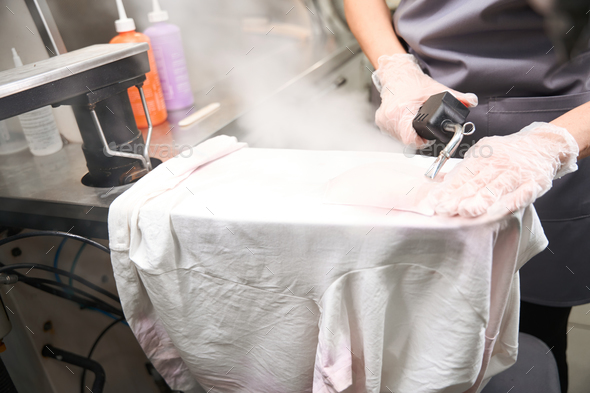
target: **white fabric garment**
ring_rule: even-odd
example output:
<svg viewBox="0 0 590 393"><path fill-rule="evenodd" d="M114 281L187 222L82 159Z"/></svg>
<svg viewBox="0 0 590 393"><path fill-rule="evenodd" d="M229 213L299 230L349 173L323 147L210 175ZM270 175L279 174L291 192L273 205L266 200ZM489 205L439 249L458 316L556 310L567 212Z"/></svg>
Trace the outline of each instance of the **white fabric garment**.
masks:
<svg viewBox="0 0 590 393"><path fill-rule="evenodd" d="M533 207L509 215L471 219L430 216L372 206L380 198L356 199L356 203L370 206L336 205L329 197L328 184L358 177L345 175L356 168L370 168L378 164L396 168L401 173L417 173L427 169L433 159L385 153L281 150L245 148L233 138L219 137L200 144L189 158L177 157L161 165L114 201L108 214L111 255L117 286L127 321L149 358L171 387L182 391L298 393L305 392L453 392L478 391L489 378L511 365L516 358L518 317L518 268L548 244Z"/></svg>
<svg viewBox="0 0 590 393"><path fill-rule="evenodd" d="M427 200L428 193L444 176L438 176L435 182L424 176L425 169L416 165L401 165L397 162L377 162L356 167L330 180L324 198L324 203L345 205L378 207L389 209L393 207L397 210L410 211L429 216L434 215L434 210Z"/></svg>

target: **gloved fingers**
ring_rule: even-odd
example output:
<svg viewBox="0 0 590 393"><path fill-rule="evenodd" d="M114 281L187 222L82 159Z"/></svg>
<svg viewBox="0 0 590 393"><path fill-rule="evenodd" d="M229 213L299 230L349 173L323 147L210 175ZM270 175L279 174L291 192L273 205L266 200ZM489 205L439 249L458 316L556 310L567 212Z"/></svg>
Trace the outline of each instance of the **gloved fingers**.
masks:
<svg viewBox="0 0 590 393"><path fill-rule="evenodd" d="M402 111L397 127L398 127L397 134L404 145L412 145L419 149L424 147L427 145L428 141L418 135L412 125L415 115L419 108L420 104L415 102L409 102L404 108L400 108Z"/></svg>
<svg viewBox="0 0 590 393"><path fill-rule="evenodd" d="M546 124L534 123L534 128L526 128L517 134L501 137L489 137L481 140L471 149L487 146L493 154L483 155L471 150L466 154L467 158L450 171L445 181L431 191L429 198L434 209L439 214L459 215L471 217L492 212L504 213L517 211L529 205L549 190L556 175L570 158L575 159L576 150L563 147L565 143L561 140L566 130L560 129L545 131ZM555 139L548 138L549 131L559 134ZM561 155L566 155L565 160Z"/></svg>
<svg viewBox="0 0 590 393"><path fill-rule="evenodd" d="M415 141L409 145L414 147L418 150L420 150L425 148L433 144L431 141L426 140L422 138L416 134Z"/></svg>
<svg viewBox="0 0 590 393"><path fill-rule="evenodd" d="M394 137L407 146L412 146L416 147L424 145L426 141L419 137L411 125L412 119L402 113L401 117L398 113L386 111L384 108L380 107L376 114L376 123L380 130L384 133Z"/></svg>
<svg viewBox="0 0 590 393"><path fill-rule="evenodd" d="M447 179L448 173L444 172L440 172L433 181L433 182L440 183L444 182Z"/></svg>
<svg viewBox="0 0 590 393"><path fill-rule="evenodd" d="M406 109L402 109L401 117L397 125L398 129L399 138L404 145L414 145L417 147L423 144L419 137L412 126L413 115Z"/></svg>
<svg viewBox="0 0 590 393"><path fill-rule="evenodd" d="M428 200L437 213L442 214L447 214L452 215L452 213L456 212L459 205L459 203L464 196L455 192L457 190L449 190L446 183L444 182L432 188L428 194ZM475 192L468 194L468 196L475 195Z"/></svg>
<svg viewBox="0 0 590 393"><path fill-rule="evenodd" d="M523 179L518 167L509 166L488 165L472 179L455 191L456 194L462 196L458 206L458 214L462 216L473 217L483 214L495 203L505 196L513 193L519 188L522 183Z"/></svg>
<svg viewBox="0 0 590 393"><path fill-rule="evenodd" d="M381 131L385 133L389 134L391 133L387 131L387 125L386 127L387 120L386 111L383 103L382 103L375 113L375 122L378 127Z"/></svg>
<svg viewBox="0 0 590 393"><path fill-rule="evenodd" d="M384 133L394 137L399 140L400 136L398 132L400 128L396 127L398 120L396 112L390 106L388 107L384 101L376 112L375 115L375 122L379 129Z"/></svg>
<svg viewBox="0 0 590 393"><path fill-rule="evenodd" d="M486 181L479 180L482 176L482 171L486 172L485 177L486 179L492 176L493 174L487 167L480 165L472 160L464 160L457 165L445 176L445 183L441 187L441 191L447 194L451 194L455 193L463 187L467 195L473 195L473 193L468 191L472 186L477 184L477 189L481 188L480 183L484 183ZM476 179L475 183L472 182ZM469 183L473 184L470 186Z"/></svg>
<svg viewBox="0 0 590 393"><path fill-rule="evenodd" d="M509 182L509 187L500 184L506 179L507 175L503 176L498 176L496 183L481 190L479 194L475 197L465 200L460 203L458 211L461 216L470 217L474 217L483 214L487 211L490 214L502 214L513 213L531 204L540 196L543 191L544 187L534 180L530 180L523 183L518 183ZM489 190L489 194L486 194L485 190Z"/></svg>
<svg viewBox="0 0 590 393"><path fill-rule="evenodd" d="M478 194L480 188L478 184L468 180L460 187L455 189L450 189L442 187L442 191L438 194L435 190L432 197L436 198L436 202L435 206L439 206L441 211L445 211L447 214L450 213L456 214L460 203L465 199L473 197Z"/></svg>
<svg viewBox="0 0 590 393"><path fill-rule="evenodd" d="M487 189L483 189L474 196L460 201L458 205L457 212L460 215L464 217L476 217L483 214L487 211L489 207L493 205L497 200L494 195L489 193Z"/></svg>
<svg viewBox="0 0 590 393"><path fill-rule="evenodd" d="M432 190L429 195L429 202L437 214L450 215L450 216L457 215L459 211L459 206L464 199L473 197L478 194L478 186L464 177L462 178L463 184L459 187L449 187L447 180Z"/></svg>
<svg viewBox="0 0 590 393"><path fill-rule="evenodd" d="M489 186L482 186L472 181L466 183L462 188L441 202L434 210L438 213L442 213L450 215L459 215L465 217L475 217L484 214L500 197L499 192L494 193Z"/></svg>
<svg viewBox="0 0 590 393"><path fill-rule="evenodd" d="M471 216L482 214L493 202L501 196L499 190L491 190L488 185L493 183L496 177L499 175L496 169L490 166L482 166L478 163L473 161L465 160L452 170L447 176L442 184L431 191L430 198L431 203L439 214Z"/></svg>
<svg viewBox="0 0 590 393"><path fill-rule="evenodd" d="M490 209L490 213L512 213L533 203L539 196L543 189L544 188L533 180L524 183L512 192L507 194L497 201Z"/></svg>
<svg viewBox="0 0 590 393"><path fill-rule="evenodd" d="M479 175L475 180L479 183L481 191L485 193L484 189L488 191L488 193L494 196L497 201L504 196L513 192L523 183L523 179L518 167L511 167L513 166L504 167L490 166Z"/></svg>
<svg viewBox="0 0 590 393"><path fill-rule="evenodd" d="M436 214L443 215L453 216L458 214L458 199L442 199L438 201L432 201L429 197L429 203L433 208Z"/></svg>
<svg viewBox="0 0 590 393"><path fill-rule="evenodd" d="M433 145L436 143L436 140L427 140L422 138L422 139L424 142L424 144L423 145L419 147L419 149L423 149Z"/></svg>
<svg viewBox="0 0 590 393"><path fill-rule="evenodd" d="M459 203L458 214L465 217L475 217L486 213L490 207L500 200L504 195L512 193L519 184L515 179L518 178L510 171L504 171L500 169L495 178L491 181L482 182L483 179L488 177L487 174L482 174L479 179L473 179L474 187L478 187L478 193L474 196L463 200Z"/></svg>
<svg viewBox="0 0 590 393"><path fill-rule="evenodd" d="M462 93L452 89L448 89L448 90L451 94L465 105L468 107L476 107L478 104L478 97L473 93Z"/></svg>
<svg viewBox="0 0 590 393"><path fill-rule="evenodd" d="M495 201L494 195L489 193L486 188L481 189L480 185L471 181L466 183L460 189L448 194L439 201L434 207L435 211L439 214L454 215L459 215L467 217L473 217L484 213Z"/></svg>

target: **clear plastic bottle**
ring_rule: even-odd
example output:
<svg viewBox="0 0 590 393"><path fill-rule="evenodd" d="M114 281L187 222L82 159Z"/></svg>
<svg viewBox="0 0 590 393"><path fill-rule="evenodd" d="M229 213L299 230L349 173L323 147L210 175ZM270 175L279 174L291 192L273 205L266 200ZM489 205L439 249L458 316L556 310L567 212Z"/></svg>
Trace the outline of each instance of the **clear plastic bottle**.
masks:
<svg viewBox="0 0 590 393"><path fill-rule="evenodd" d="M46 106L17 116L20 122L30 150L33 155L42 156L52 154L60 150L63 146L63 142L60 135L52 110L50 106ZM12 47L13 59L16 67L22 66L23 64L15 49Z"/></svg>
<svg viewBox="0 0 590 393"><path fill-rule="evenodd" d="M23 133L20 129L15 127L9 123L11 119L9 119L0 121L0 155L5 155L15 153L23 150L27 148L27 142Z"/></svg>
<svg viewBox="0 0 590 393"><path fill-rule="evenodd" d="M167 119L167 113L163 94L149 37L142 33L135 31L135 24L133 19L127 17L123 6L122 0L116 0L119 14L119 18L115 23L116 30L119 34L112 39L109 43L123 43L146 42L151 46L148 52L150 71L146 75L146 80L143 85L144 92L151 120L154 126L161 124ZM137 88L133 87L128 89L128 93L137 126L141 128L147 127L147 120L143 108L141 99Z"/></svg>
<svg viewBox="0 0 590 393"><path fill-rule="evenodd" d="M182 43L180 28L178 26L165 22L169 19L167 11L161 9L158 0L152 0L153 7L153 11L148 14L148 20L154 24L143 32L150 38L166 104L167 110L176 110L189 107L193 105L194 101Z"/></svg>

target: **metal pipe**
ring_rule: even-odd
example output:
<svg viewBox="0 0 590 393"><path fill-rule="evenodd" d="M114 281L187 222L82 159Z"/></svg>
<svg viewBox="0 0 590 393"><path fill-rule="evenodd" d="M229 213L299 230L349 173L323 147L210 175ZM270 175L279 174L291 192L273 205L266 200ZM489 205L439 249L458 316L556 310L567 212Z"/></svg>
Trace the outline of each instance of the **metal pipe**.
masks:
<svg viewBox="0 0 590 393"><path fill-rule="evenodd" d="M104 133L97 115L93 108L90 112L94 123L97 129L98 134L101 141L104 149L106 153L112 156L115 156L127 158L140 160L147 171L151 171L151 164L143 155L131 153L127 153L113 150L109 147L105 137ZM152 135L148 135L149 138Z"/></svg>
<svg viewBox="0 0 590 393"><path fill-rule="evenodd" d="M449 159L454 154L463 138L464 133L463 132L464 129L462 125L454 123L448 122L443 123L443 128L447 131L452 131L454 134L450 141L447 144L441 153L444 153Z"/></svg>
<svg viewBox="0 0 590 393"><path fill-rule="evenodd" d="M139 92L148 125L148 132L145 143L143 151L143 155L145 159L147 164L146 168L149 173L152 169L151 161L149 155L149 147L151 140L152 132L153 128L148 108L143 89L141 85L136 85Z"/></svg>
<svg viewBox="0 0 590 393"><path fill-rule="evenodd" d="M462 125L450 121L446 121L441 125L445 131L454 132L454 135L441 152L437 158L429 168L425 174L425 176L431 179L434 179L447 161L456 151L463 138L464 135L470 135L475 131L475 127L473 123L469 122ZM466 134L465 129L469 125L473 128Z"/></svg>
<svg viewBox="0 0 590 393"><path fill-rule="evenodd" d="M67 51L64 43L48 5L46 0L25 0L25 3L34 22L41 38L51 57L66 53Z"/></svg>

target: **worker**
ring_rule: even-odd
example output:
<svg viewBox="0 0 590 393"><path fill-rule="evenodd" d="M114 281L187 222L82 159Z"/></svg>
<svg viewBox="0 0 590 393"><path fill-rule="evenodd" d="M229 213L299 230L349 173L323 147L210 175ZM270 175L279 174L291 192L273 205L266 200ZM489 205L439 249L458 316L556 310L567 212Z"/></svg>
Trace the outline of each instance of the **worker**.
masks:
<svg viewBox="0 0 590 393"><path fill-rule="evenodd" d="M446 175L430 196L438 214L478 216L491 209L511 214L536 200L535 206L549 241L547 249L530 260L521 270L521 330L542 339L554 354L558 367L562 392L567 392L566 333L567 322L572 306L590 302L590 243L587 238L590 228L590 160L583 160L590 152L590 49L563 64L559 62L552 43L544 29L543 17L532 9L526 0L482 0L472 1L434 0L402 0L393 18L384 0L345 0L345 10L348 23L363 51L375 68L374 80L380 87L382 103L376 113L376 124L383 131L416 148L426 147L428 142L418 136L412 126L412 118L430 95L448 91L472 109L469 120L476 124L478 137L491 136L480 140L467 151L465 159ZM487 154L476 154L484 147Z"/></svg>

